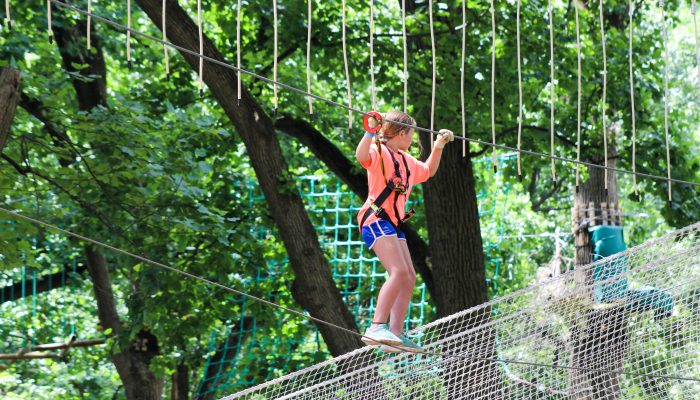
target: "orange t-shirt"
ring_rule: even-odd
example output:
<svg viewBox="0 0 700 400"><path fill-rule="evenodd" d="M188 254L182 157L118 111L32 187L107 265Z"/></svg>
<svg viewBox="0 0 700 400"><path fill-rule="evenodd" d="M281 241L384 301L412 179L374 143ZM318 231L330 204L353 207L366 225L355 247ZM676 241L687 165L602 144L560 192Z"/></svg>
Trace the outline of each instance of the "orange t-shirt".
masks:
<svg viewBox="0 0 700 400"><path fill-rule="evenodd" d="M393 154L398 163L402 181L406 183L407 172L406 165L410 171L410 176L405 194L391 193L381 206L391 219L392 223L396 224L398 220L393 205L397 195L396 206L399 213L399 218L404 218L407 199L414 185L427 181L431 175L428 165L416 159L406 152L399 150ZM359 225L366 211L386 187L386 181L382 169L376 144L372 144L370 148L370 160L360 164L368 171L369 196L359 211L357 219ZM395 176L395 167L390 151L386 146L382 146L381 154L387 179L392 180ZM370 214L363 225L374 222L379 218L370 210Z"/></svg>

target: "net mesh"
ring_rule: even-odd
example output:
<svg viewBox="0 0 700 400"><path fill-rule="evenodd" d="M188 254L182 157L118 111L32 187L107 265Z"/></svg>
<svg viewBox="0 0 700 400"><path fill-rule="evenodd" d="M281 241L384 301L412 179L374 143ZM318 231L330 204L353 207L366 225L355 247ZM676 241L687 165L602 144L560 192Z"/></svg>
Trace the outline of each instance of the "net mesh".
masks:
<svg viewBox="0 0 700 400"><path fill-rule="evenodd" d="M487 399L614 399L700 399L700 227L698 223L613 256L515 292L501 298L419 327L408 333L432 355L391 355L366 347L224 398L228 399Z"/></svg>
<svg viewBox="0 0 700 400"><path fill-rule="evenodd" d="M240 307L239 318L230 322L228 329L211 331L210 351L197 392L201 398L240 390L331 358L316 327L305 320L276 312L274 318L262 317L251 309L252 301L242 297L234 301ZM306 176L298 179L297 188L304 201L332 270L333 276L345 303L355 317L357 325L362 329L370 325L378 291L385 279L385 272L378 259L367 249L358 229L356 216L363 202L336 177ZM493 294L506 290L513 276L503 271L511 264L510 254L501 248L509 208L508 197L512 185L502 182L501 172L516 155L504 154L499 157L499 173L488 172L490 179L496 180L497 192L487 193L484 184L478 195L480 208L479 215L497 221L484 227L484 248L487 259L488 282ZM291 307L296 306L286 286L289 275L287 261L274 262L267 260L268 264L258 268L256 273L245 282L244 293L264 285L280 282L273 301L282 302ZM426 287L419 275L409 308L405 329L413 329L432 319L434 311L429 301ZM240 188L246 190L250 208L254 209L264 204L264 198L253 181ZM260 241L266 240L275 235L274 231L261 227L255 232ZM409 205L420 210L422 197L419 186ZM479 165L490 161L478 160Z"/></svg>

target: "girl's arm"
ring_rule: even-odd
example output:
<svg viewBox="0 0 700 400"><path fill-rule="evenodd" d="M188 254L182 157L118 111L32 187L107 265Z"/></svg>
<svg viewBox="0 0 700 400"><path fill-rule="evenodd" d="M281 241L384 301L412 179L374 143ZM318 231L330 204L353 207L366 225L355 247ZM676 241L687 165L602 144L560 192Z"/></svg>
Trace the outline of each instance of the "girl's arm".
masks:
<svg viewBox="0 0 700 400"><path fill-rule="evenodd" d="M362 138L357 147L355 155L357 160L360 164L363 164L370 160L370 148L374 137L375 136L367 132Z"/></svg>
<svg viewBox="0 0 700 400"><path fill-rule="evenodd" d="M433 150L426 161L430 171L430 177L433 177L436 173L439 167L443 149L446 144L454 139L454 134L450 131L445 129L441 129L439 134L434 144Z"/></svg>

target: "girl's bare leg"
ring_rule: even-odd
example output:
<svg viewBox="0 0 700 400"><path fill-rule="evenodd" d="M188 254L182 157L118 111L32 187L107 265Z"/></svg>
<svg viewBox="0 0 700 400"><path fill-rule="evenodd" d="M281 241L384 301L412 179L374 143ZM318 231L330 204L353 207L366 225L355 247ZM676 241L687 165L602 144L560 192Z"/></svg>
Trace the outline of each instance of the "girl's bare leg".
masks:
<svg viewBox="0 0 700 400"><path fill-rule="evenodd" d="M377 239L374 245L373 249L378 258L389 274L389 277L380 290L377 301L373 322L386 323L394 305L400 295L408 290L408 296L409 300L413 285L415 281L415 273L410 265L406 265L401 243L396 236L387 236ZM394 318L392 313L392 326L394 323ZM406 312L405 310L402 317L405 318Z"/></svg>
<svg viewBox="0 0 700 400"><path fill-rule="evenodd" d="M400 253L403 260L403 264L407 272L408 276L390 311L391 318L390 319L390 329L395 335L399 336L402 334L406 317L408 312L408 308L410 303L416 278L416 274L412 262L406 240L398 240L400 249Z"/></svg>

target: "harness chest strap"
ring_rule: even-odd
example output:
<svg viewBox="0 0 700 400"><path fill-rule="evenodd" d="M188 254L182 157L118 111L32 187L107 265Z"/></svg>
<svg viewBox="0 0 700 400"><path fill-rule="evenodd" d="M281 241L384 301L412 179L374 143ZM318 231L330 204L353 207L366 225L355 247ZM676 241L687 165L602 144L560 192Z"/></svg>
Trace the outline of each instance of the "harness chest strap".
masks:
<svg viewBox="0 0 700 400"><path fill-rule="evenodd" d="M387 185L374 202L370 203L370 207L365 212L360 223L360 230L372 212L380 218L388 221L399 232L400 226L415 215L415 211L412 209L408 211L403 219L398 219L397 224L394 223L386 212L382 207L383 204L393 191L398 193L395 195L393 207L397 219L399 215L396 204L398 199L399 191L405 193L406 188L401 181L401 187L397 187L393 180L387 180ZM395 173L396 178L401 179L399 164L391 150L388 151L394 161ZM410 173L405 157L402 154L402 159L407 175L406 185L409 185ZM381 157L381 149L380 152L380 159L382 170L385 176L383 159Z"/></svg>

